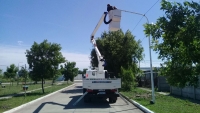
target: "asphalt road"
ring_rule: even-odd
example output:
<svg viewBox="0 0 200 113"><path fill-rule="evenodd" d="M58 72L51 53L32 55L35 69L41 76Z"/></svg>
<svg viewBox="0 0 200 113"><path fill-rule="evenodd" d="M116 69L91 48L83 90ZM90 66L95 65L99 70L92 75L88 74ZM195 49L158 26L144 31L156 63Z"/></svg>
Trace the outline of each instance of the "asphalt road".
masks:
<svg viewBox="0 0 200 113"><path fill-rule="evenodd" d="M59 92L51 96L41 100L29 105L22 108L17 111L14 112L17 113L144 113L139 109L135 107L135 106L130 103L126 103L124 100L119 97L118 98L117 102L113 104L108 103L108 101L106 100L97 100L99 99L94 100L90 103L84 103L82 99L76 106L73 106L74 103L81 97L82 93L82 83L75 83L77 84L69 88Z"/></svg>

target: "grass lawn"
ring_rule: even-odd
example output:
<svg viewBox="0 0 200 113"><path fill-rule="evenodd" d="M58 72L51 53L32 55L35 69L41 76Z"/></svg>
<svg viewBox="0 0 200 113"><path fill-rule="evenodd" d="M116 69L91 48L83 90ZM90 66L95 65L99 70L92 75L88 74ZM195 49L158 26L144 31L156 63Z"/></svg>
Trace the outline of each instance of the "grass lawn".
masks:
<svg viewBox="0 0 200 113"><path fill-rule="evenodd" d="M151 110L155 112L156 113L200 113L200 101L193 101L189 99L183 98L181 98L177 96L167 95L167 96L156 93L156 99L155 101L156 103L152 105L151 103L150 105L151 96L151 92L150 92L140 89L137 88L129 92L120 92L123 94L133 100L137 102Z"/></svg>
<svg viewBox="0 0 200 113"><path fill-rule="evenodd" d="M10 84L6 84L5 87L5 88L0 87L0 97L7 95L21 93L19 92L24 92L23 88L21 87L24 85L19 84L18 86L15 82L12 87L12 84L10 87ZM32 84L28 85L29 87L27 91L28 91L40 88L42 87L41 84ZM45 86L43 87L50 86L52 85L48 83L47 85L47 83L43 85Z"/></svg>
<svg viewBox="0 0 200 113"><path fill-rule="evenodd" d="M60 85L54 85L51 87L45 89L45 93L43 95L42 90L35 91L30 93L27 93L26 99L23 95L16 97L15 97L8 99L4 99L0 100L0 113L1 113L8 110L21 105L36 99L40 97L41 97L53 92L68 86L72 84L71 83L67 84L68 83L64 83Z"/></svg>

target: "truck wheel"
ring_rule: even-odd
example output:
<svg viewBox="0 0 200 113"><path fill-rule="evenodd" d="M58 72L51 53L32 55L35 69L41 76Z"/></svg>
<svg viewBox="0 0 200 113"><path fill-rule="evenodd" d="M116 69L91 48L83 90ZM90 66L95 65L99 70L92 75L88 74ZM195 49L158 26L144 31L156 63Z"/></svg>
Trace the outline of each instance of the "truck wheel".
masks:
<svg viewBox="0 0 200 113"><path fill-rule="evenodd" d="M109 101L109 103L116 103L117 98L111 98L110 96Z"/></svg>
<svg viewBox="0 0 200 113"><path fill-rule="evenodd" d="M83 94L87 91L85 90L87 89L83 88Z"/></svg>
<svg viewBox="0 0 200 113"><path fill-rule="evenodd" d="M110 96L109 101L109 103L112 103L113 100Z"/></svg>
<svg viewBox="0 0 200 113"><path fill-rule="evenodd" d="M116 103L116 100L113 100L113 103Z"/></svg>

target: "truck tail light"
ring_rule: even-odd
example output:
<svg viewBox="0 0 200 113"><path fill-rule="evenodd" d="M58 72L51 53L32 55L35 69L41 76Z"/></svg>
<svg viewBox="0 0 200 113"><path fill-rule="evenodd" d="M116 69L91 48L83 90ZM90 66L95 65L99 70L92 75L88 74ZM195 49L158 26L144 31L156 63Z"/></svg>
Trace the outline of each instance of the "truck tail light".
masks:
<svg viewBox="0 0 200 113"><path fill-rule="evenodd" d="M111 89L111 92L117 92L117 89Z"/></svg>
<svg viewBox="0 0 200 113"><path fill-rule="evenodd" d="M87 92L93 92L93 90L89 89L87 89Z"/></svg>

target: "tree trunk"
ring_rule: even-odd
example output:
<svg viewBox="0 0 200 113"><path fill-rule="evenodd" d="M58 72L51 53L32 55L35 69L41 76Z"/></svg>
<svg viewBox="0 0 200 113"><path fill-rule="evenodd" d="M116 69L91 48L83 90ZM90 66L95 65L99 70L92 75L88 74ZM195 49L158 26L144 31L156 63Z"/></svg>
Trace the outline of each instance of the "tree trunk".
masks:
<svg viewBox="0 0 200 113"><path fill-rule="evenodd" d="M54 84L54 78L53 76L52 85Z"/></svg>
<svg viewBox="0 0 200 113"><path fill-rule="evenodd" d="M19 77L17 77L17 87L19 84Z"/></svg>
<svg viewBox="0 0 200 113"><path fill-rule="evenodd" d="M42 76L42 89L44 95L44 85L43 87L44 78Z"/></svg>
<svg viewBox="0 0 200 113"><path fill-rule="evenodd" d="M55 79L54 75L54 71L53 73L53 75L52 86L54 83L54 79Z"/></svg>
<svg viewBox="0 0 200 113"><path fill-rule="evenodd" d="M10 79L10 87L11 85L11 77Z"/></svg>
<svg viewBox="0 0 200 113"><path fill-rule="evenodd" d="M27 87L26 82L26 76L25 79L25 98L26 96L26 85Z"/></svg>

